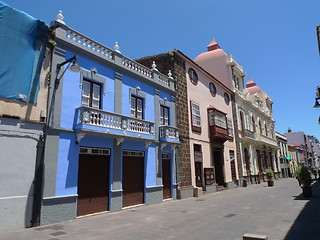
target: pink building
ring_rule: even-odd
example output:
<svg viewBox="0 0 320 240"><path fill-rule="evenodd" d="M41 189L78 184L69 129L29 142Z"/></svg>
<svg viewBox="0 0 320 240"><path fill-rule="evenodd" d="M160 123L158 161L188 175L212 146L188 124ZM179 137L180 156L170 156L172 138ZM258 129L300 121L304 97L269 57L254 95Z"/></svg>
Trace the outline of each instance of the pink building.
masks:
<svg viewBox="0 0 320 240"><path fill-rule="evenodd" d="M243 67L238 64L234 59L232 55L226 53L213 38L207 47L207 51L196 57L194 61L209 73L214 76L234 93L235 99L234 117L236 133L235 137L239 151L237 152L239 167L239 177L244 179L247 183L257 183L265 180L265 169L270 168L278 175L280 171L279 163L276 158L277 148L277 144L275 136L274 120L272 114L272 99L251 79L244 85L246 73L243 71Z"/></svg>

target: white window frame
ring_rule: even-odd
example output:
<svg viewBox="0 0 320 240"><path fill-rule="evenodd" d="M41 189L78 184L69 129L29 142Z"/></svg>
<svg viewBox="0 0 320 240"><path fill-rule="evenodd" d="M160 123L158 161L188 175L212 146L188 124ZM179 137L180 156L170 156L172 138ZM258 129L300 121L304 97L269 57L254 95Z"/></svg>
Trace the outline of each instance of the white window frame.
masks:
<svg viewBox="0 0 320 240"><path fill-rule="evenodd" d="M214 122L216 127L221 127L219 128L227 129L227 122L226 115L218 111L214 111Z"/></svg>
<svg viewBox="0 0 320 240"><path fill-rule="evenodd" d="M144 99L140 97L134 96L136 95L131 95L131 106L130 104L131 110L131 117L133 117L139 119L144 119L143 109L144 105Z"/></svg>
<svg viewBox="0 0 320 240"><path fill-rule="evenodd" d="M96 109L100 109L101 103L101 88L102 88L101 84L85 79L83 79L82 86L81 101L81 105L87 107L91 107Z"/></svg>
<svg viewBox="0 0 320 240"><path fill-rule="evenodd" d="M161 105L160 106L160 125L163 125L168 126L169 124L169 111L170 111L169 107L168 107Z"/></svg>
<svg viewBox="0 0 320 240"><path fill-rule="evenodd" d="M201 128L201 122L200 109L200 105L192 101L191 102L191 106L192 120L192 124L193 126Z"/></svg>

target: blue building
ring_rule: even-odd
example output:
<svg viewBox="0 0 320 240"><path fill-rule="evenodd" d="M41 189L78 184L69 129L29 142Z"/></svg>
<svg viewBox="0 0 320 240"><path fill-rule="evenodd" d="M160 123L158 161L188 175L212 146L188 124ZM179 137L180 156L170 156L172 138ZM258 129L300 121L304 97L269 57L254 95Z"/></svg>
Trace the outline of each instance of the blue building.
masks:
<svg viewBox="0 0 320 240"><path fill-rule="evenodd" d="M116 42L113 50L66 26L60 13L57 21L53 22L51 28L54 32L54 40L57 44L53 47L49 98L48 121L44 162L44 178L43 195L41 211L41 225L71 219L79 216L108 211L117 211L130 206L159 203L168 198L176 198L177 184L175 174L175 149L179 141L179 132L176 126L175 82L170 73L166 76L158 71L154 63L151 70L122 55ZM79 64L80 71L76 71Z"/></svg>

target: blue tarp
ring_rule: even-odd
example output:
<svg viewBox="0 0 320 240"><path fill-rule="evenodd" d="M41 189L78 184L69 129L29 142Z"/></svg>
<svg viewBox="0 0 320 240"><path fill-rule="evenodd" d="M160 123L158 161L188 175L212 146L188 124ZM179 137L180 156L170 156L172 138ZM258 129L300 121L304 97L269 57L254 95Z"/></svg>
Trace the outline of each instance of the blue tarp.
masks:
<svg viewBox="0 0 320 240"><path fill-rule="evenodd" d="M0 97L15 99L32 103L37 103L37 98L40 85L40 72L45 53L46 44L48 33L48 28L44 23L23 12L19 11L0 1Z"/></svg>

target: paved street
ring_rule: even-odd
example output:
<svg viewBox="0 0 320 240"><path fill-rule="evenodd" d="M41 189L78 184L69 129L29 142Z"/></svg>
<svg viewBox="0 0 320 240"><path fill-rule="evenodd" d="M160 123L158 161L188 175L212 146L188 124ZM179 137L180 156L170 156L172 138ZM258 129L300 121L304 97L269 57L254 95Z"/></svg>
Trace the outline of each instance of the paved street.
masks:
<svg viewBox="0 0 320 240"><path fill-rule="evenodd" d="M315 183L313 190L314 197L310 200L301 198L301 190L296 179L284 179L275 181L275 187L267 187L266 183L255 185L251 185L246 188L239 188L206 195L200 198L194 198L182 200L170 201L155 205L145 206L128 209L120 212L99 214L95 216L81 218L71 221L35 228L0 234L0 240L15 239L56 240L79 239L83 240L90 239L153 239L175 239L192 240L196 239L209 240L241 240L244 233L251 233L267 235L269 240L292 239L307 240L320 239L320 203L319 184Z"/></svg>

